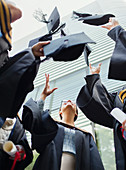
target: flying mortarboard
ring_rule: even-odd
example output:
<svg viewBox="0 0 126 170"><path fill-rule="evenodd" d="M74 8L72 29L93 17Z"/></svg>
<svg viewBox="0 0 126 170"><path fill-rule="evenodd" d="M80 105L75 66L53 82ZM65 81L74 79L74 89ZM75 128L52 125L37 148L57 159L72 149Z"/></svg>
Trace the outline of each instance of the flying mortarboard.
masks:
<svg viewBox="0 0 126 170"><path fill-rule="evenodd" d="M88 24L92 25L96 25L97 26L105 24L109 22L109 18L111 17L115 17L115 15L111 14L98 15L98 14L93 15L89 14L89 16L83 16L86 14L77 13L77 16L79 16L79 20L78 18L79 21L84 21L82 22Z"/></svg>
<svg viewBox="0 0 126 170"><path fill-rule="evenodd" d="M47 41L52 40L52 35L56 33L60 30L62 30L62 28L64 28L66 24L65 23L61 25L60 24L60 17L57 7L55 7L50 16L47 22L47 20L43 21L47 24L48 32L47 34L41 36L34 39L29 42L29 46L33 46L35 44L40 41ZM61 33L62 35L62 32Z"/></svg>
<svg viewBox="0 0 126 170"><path fill-rule="evenodd" d="M71 61L76 59L80 57L80 56L84 50L85 44L90 43L96 43L91 39L83 32L81 33L79 33L66 36L53 40L47 45L43 47L44 55L48 58L52 57L54 61Z"/></svg>
<svg viewBox="0 0 126 170"><path fill-rule="evenodd" d="M61 30L61 35L66 36L65 35L65 33L63 32L62 28L64 28L66 24L65 23L63 24L57 28L54 32L47 34L44 35L34 39L29 42L29 47L33 46L35 44L40 41L49 41L50 40L51 41L52 39L52 35L56 33L60 30ZM64 33L64 35L62 34Z"/></svg>
<svg viewBox="0 0 126 170"><path fill-rule="evenodd" d="M73 11L73 15L75 15L75 18L85 17L92 16L92 14L84 13L79 13L75 11Z"/></svg>
<svg viewBox="0 0 126 170"><path fill-rule="evenodd" d="M30 41L28 46L30 47L39 42L40 41L48 41L52 40L52 34L46 34L46 35L36 38Z"/></svg>
<svg viewBox="0 0 126 170"><path fill-rule="evenodd" d="M57 7L55 7L48 20L47 26L49 33L52 32L54 32L58 27L60 23L60 17Z"/></svg>

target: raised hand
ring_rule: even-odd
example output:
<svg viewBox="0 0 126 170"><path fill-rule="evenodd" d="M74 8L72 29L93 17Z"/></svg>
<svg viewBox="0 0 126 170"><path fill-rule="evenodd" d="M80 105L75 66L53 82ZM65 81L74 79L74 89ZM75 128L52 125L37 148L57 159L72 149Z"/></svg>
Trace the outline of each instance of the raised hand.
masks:
<svg viewBox="0 0 126 170"><path fill-rule="evenodd" d="M89 66L91 74L99 74L100 72L101 62L100 64L99 62L98 67L92 67L90 63Z"/></svg>
<svg viewBox="0 0 126 170"><path fill-rule="evenodd" d="M119 22L113 17L109 19L109 23L100 27L105 28L109 30L110 30L115 27L119 25Z"/></svg>
<svg viewBox="0 0 126 170"><path fill-rule="evenodd" d="M33 46L32 47L32 51L35 57L39 57L44 56L43 47L44 46L50 43L50 41L47 41L43 42L39 42Z"/></svg>
<svg viewBox="0 0 126 170"><path fill-rule="evenodd" d="M45 74L46 80L45 86L42 93L41 94L40 99L45 100L47 96L48 96L54 92L57 88L50 89L49 80L49 74Z"/></svg>

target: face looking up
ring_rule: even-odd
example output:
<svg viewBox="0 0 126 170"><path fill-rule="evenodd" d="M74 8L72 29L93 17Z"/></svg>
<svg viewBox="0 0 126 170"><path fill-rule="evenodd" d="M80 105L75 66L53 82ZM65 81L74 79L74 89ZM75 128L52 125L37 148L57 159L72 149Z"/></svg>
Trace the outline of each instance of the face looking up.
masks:
<svg viewBox="0 0 126 170"><path fill-rule="evenodd" d="M70 100L64 100L62 101L61 102L60 111L59 111L61 119L62 119L63 115L66 114L74 114L75 118L76 116L75 121L77 117L77 108L75 102L74 102Z"/></svg>

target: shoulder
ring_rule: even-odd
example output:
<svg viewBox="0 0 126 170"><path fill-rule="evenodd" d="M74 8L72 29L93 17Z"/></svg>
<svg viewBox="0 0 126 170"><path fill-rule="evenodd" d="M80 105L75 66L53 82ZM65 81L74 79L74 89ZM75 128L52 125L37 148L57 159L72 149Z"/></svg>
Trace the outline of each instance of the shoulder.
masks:
<svg viewBox="0 0 126 170"><path fill-rule="evenodd" d="M65 127L71 128L82 132L83 133L92 137L93 137L93 140L94 138L92 134L89 132L83 129L81 129L77 127L66 124L58 120L54 119L54 120L56 123Z"/></svg>

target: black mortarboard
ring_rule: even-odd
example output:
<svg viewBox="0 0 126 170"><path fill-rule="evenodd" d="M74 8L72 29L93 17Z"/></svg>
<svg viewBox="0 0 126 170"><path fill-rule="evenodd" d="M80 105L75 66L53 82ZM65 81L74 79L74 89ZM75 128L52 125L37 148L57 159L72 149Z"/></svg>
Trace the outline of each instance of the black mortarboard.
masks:
<svg viewBox="0 0 126 170"><path fill-rule="evenodd" d="M111 17L115 17L115 15L111 14L107 14L101 15L95 14L95 15L84 13L78 13L74 11L73 14L77 15L79 18L78 20L81 21L82 19L83 23L84 23L92 25L96 25L96 26L105 24L109 22L109 18Z"/></svg>
<svg viewBox="0 0 126 170"><path fill-rule="evenodd" d="M95 14L97 15L94 15L82 18L79 20L83 20L83 24L84 23L92 25L96 25L96 26L105 24L109 22L109 18L112 17L116 17L112 14L99 15Z"/></svg>
<svg viewBox="0 0 126 170"><path fill-rule="evenodd" d="M64 36L62 37L51 41L50 44L47 45L43 47L44 55L47 57L52 57L54 61L71 61L76 59L81 55L84 50L84 48L85 44L90 43L96 43L91 39L83 32L82 33L74 34L66 36Z"/></svg>
<svg viewBox="0 0 126 170"><path fill-rule="evenodd" d="M80 18L81 17L93 16L91 15L93 14L83 13L79 13L75 11L73 11L73 15L75 15ZM75 16L75 18L76 18L76 17Z"/></svg>
<svg viewBox="0 0 126 170"><path fill-rule="evenodd" d="M40 41L48 41L52 40L52 35L55 34L60 30L61 30L61 36L65 36L65 32L61 29L63 28L67 25L65 23L63 24L57 28L54 32L47 34L44 35L40 37L34 39L30 41L28 46L30 46L28 47L32 46Z"/></svg>
<svg viewBox="0 0 126 170"><path fill-rule="evenodd" d="M89 66L89 62L88 57L90 55L91 51L91 49L87 43L84 48L84 53L85 61L87 65L88 66Z"/></svg>
<svg viewBox="0 0 126 170"><path fill-rule="evenodd" d="M52 40L52 34L47 34L45 35L34 39L29 42L29 47L30 47L39 42L40 41L48 41Z"/></svg>
<svg viewBox="0 0 126 170"><path fill-rule="evenodd" d="M55 7L48 20L47 26L49 33L52 32L54 32L58 27L60 23L60 17L57 7Z"/></svg>
<svg viewBox="0 0 126 170"><path fill-rule="evenodd" d="M10 117L12 118L16 116L28 92L32 91L34 87L33 85L33 81L37 73L40 60L35 60L35 58L29 49L24 51L10 58L8 62L0 69L0 117L7 118L5 117Z"/></svg>

